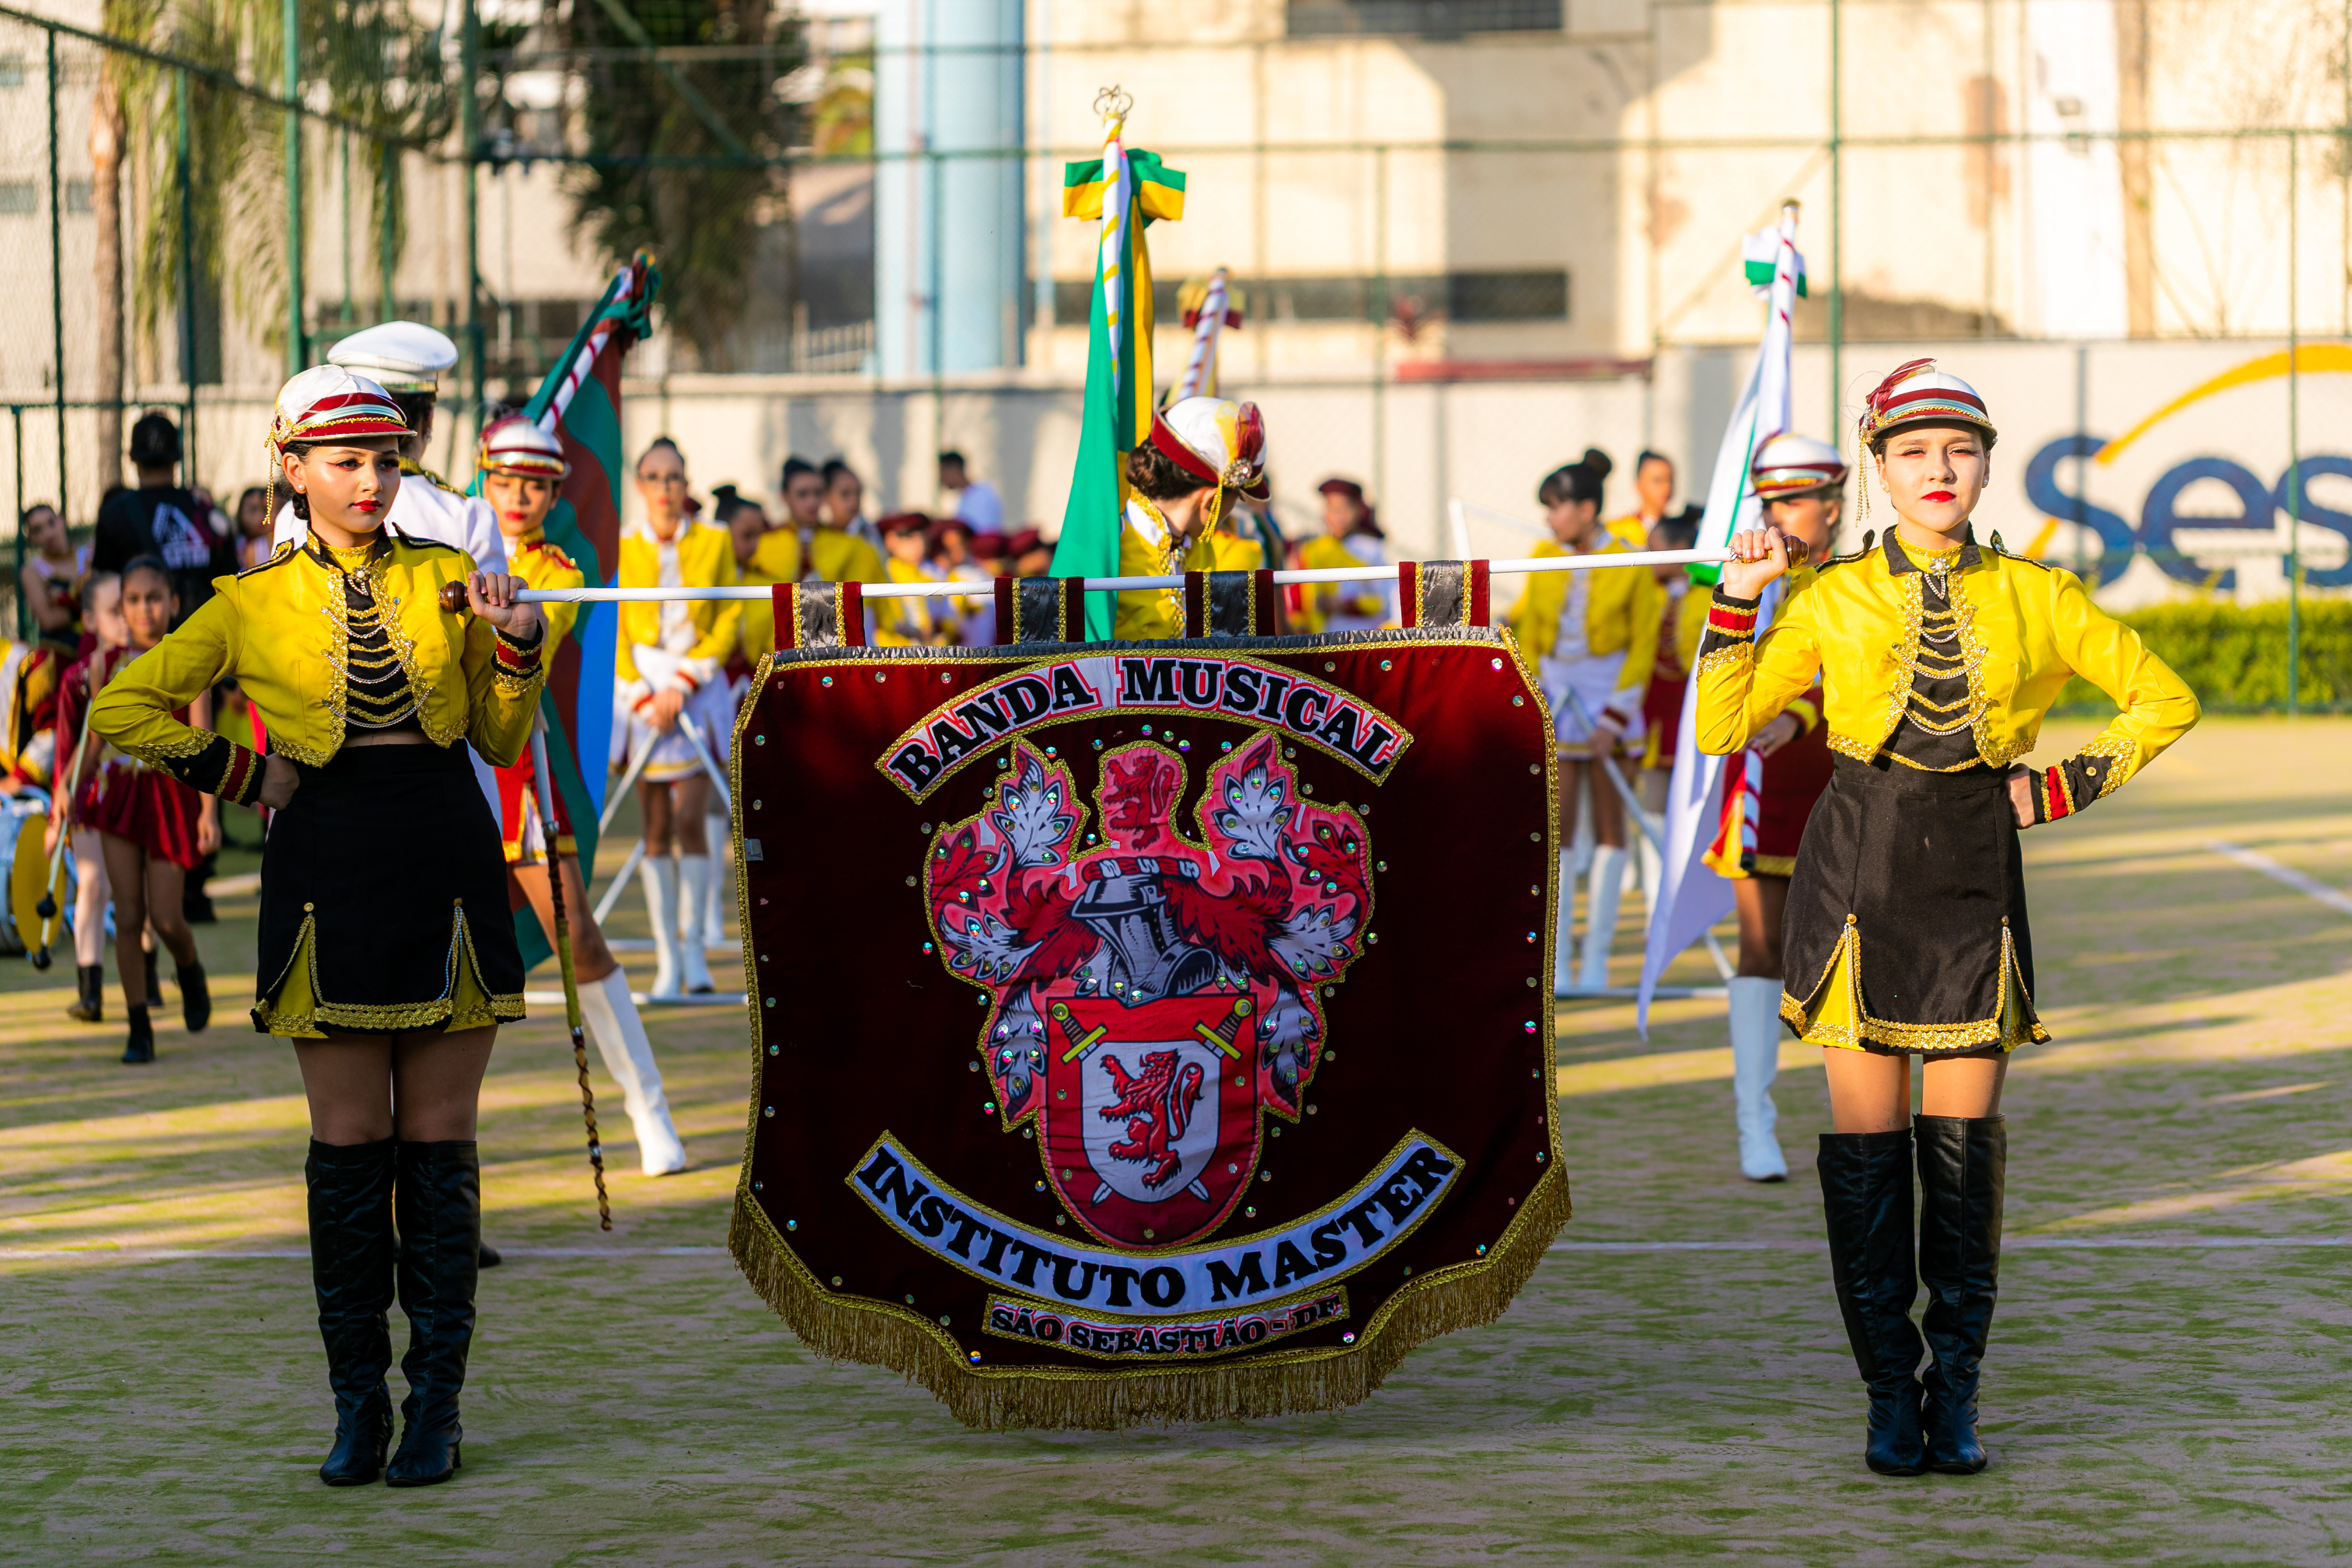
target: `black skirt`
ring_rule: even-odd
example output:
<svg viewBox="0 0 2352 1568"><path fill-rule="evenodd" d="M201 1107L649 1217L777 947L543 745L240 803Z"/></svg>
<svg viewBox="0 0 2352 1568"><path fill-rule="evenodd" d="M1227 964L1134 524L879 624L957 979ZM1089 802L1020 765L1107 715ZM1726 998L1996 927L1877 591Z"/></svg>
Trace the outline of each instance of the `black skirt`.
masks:
<svg viewBox="0 0 2352 1568"><path fill-rule="evenodd" d="M524 972L509 911L501 837L461 744L446 749L429 743L344 747L323 768L299 764L301 783L288 806L272 816L261 873L256 1028L264 1033L319 1039L329 1030L377 1033L471 1028L522 1017Z"/></svg>
<svg viewBox="0 0 2352 1568"><path fill-rule="evenodd" d="M1782 934L1784 960L1783 1019L1797 1037L1813 1044L1931 1056L1991 1055L2049 1037L2032 1010L2033 962L2017 829L2004 771L1980 765L1955 773L1928 773L1886 760L1867 765L1842 754L1803 833L1788 895Z"/></svg>

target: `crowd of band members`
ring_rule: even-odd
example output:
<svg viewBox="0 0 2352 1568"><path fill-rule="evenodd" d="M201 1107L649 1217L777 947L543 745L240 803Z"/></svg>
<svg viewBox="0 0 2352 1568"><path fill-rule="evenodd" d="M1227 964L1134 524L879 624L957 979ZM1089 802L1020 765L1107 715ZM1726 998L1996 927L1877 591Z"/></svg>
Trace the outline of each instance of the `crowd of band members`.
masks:
<svg viewBox="0 0 2352 1568"><path fill-rule="evenodd" d="M997 575L1037 576L1053 571L1054 542L1036 526L1008 528L1003 498L958 450L940 453L936 509L869 515L866 482L845 458L786 460L772 501L728 482L698 495L681 446L664 437L639 455L632 479L640 502L626 532L659 554L665 529L688 537L688 580L746 585L811 580L982 585ZM108 491L90 543L79 543L57 508L35 504L19 517L26 555L17 584L34 637L58 668L68 725L58 731L56 755L79 773L12 780L85 792L106 763L79 754L77 724L91 698L89 680L139 650L122 610L122 568L147 557L150 597L162 589L174 627L211 595L213 579L267 562L289 530L285 508L273 520L266 486L247 486L226 509L203 487L181 482L181 436L169 416L152 412L134 423L128 452L138 483ZM1650 810L1662 805L1695 628L1679 616L1688 580L1668 567L1593 578L1609 587L1579 657L1622 669L1632 701L1599 714L1607 752L1627 769ZM700 950L718 938L723 887L711 849L724 825L705 772L688 752L647 766L639 787L649 835L648 900L680 934L661 945L657 995L713 989ZM196 1027L207 1010L184 926L213 918L204 887L227 825L212 801L160 774L149 782L171 798L140 805L120 826L154 819L154 831L135 831L146 920L124 926L142 952L123 989L136 1023L158 999L156 946L182 954L186 1022ZM1540 552L1685 547L1696 534L1696 508L1672 514L1676 476L1671 458L1645 450L1634 463L1633 507L1604 521L1600 499L1611 461L1593 450L1546 480L1545 519L1556 540ZM1266 503L1240 499L1207 541L1218 570L1380 565L1391 559L1374 503L1358 481L1336 476L1319 485L1319 529L1287 539ZM1587 775L1594 739L1565 717L1562 734L1578 733L1563 802L1563 842L1579 841L1578 870L1592 868L1588 930L1613 931L1614 889L1624 879L1625 817L1617 795ZM722 767L730 711L776 637L768 605L708 606L690 643L712 668L702 743ZM75 847L76 1018L101 1020L110 858L100 829L53 814ZM985 646L995 641L993 597L940 595L873 601L867 634L879 646ZM1342 584L1291 587L1278 604L1283 631L1349 630L1397 625L1393 587ZM628 733L668 739L688 706L636 679L635 724L620 724L614 766L625 765ZM1552 666L1559 606L1525 595L1511 617L1540 662ZM242 700L232 682L213 694L212 728L244 722ZM1606 934L1587 939L1586 980L1606 971ZM669 894L665 865L709 867ZM622 647L623 687L640 675ZM1643 885L1654 886L1654 856L1644 853ZM659 616L648 610L647 637L657 641ZM1579 803L1591 818L1578 840Z"/></svg>

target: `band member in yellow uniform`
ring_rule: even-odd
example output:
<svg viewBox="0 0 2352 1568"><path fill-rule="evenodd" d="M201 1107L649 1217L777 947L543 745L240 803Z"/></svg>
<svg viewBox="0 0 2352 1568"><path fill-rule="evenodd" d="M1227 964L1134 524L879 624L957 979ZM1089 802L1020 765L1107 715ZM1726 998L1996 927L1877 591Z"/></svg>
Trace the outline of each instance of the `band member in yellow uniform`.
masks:
<svg viewBox="0 0 2352 1568"><path fill-rule="evenodd" d="M876 644L887 647L941 646L951 639L953 618L946 597L895 597L875 603ZM876 526L889 557L885 565L886 580L896 584L943 581L943 574L929 561L929 533L933 521L924 513L909 511L887 514Z"/></svg>
<svg viewBox="0 0 2352 1568"><path fill-rule="evenodd" d="M630 757L652 749L638 784L646 851L641 870L656 952L656 998L716 990L703 953L712 862L705 807L710 790L702 753L723 769L731 740L732 710L723 669L737 640L740 603L700 599L688 602L628 602L619 606L615 729ZM689 492L685 461L674 441L657 437L637 461L636 487L646 514L623 531L617 582L623 587L734 585L738 579L731 542L726 531L689 521L684 506Z"/></svg>
<svg viewBox="0 0 2352 1568"><path fill-rule="evenodd" d="M1325 504L1324 532L1301 543L1297 552L1299 568L1318 570L1386 564L1384 535L1360 484L1334 477L1318 487ZM1376 629L1391 619L1393 583L1302 584L1297 630L1337 631Z"/></svg>
<svg viewBox="0 0 2352 1568"><path fill-rule="evenodd" d="M1739 928L1738 973L1727 982L1736 1115L1742 1173L1751 1181L1785 1180L1788 1167L1775 1131L1778 1112L1770 1094L1780 1047L1781 928L1790 879L1804 827L1832 772L1819 684L1791 700L1727 766L1723 773L1722 811L1705 863L1732 883ZM1751 484L1760 500L1764 523L1803 543L1807 563L1792 569L1783 593L1794 595L1818 575L1818 563L1828 560L1842 507L1847 467L1835 447L1786 432L1761 444L1751 463ZM1688 619L1703 626L1708 613L1703 598L1687 605Z"/></svg>
<svg viewBox="0 0 2352 1568"><path fill-rule="evenodd" d="M1125 470L1129 493L1120 543L1120 575L1158 576L1219 570L1213 537L1220 520L1239 497L1265 499L1265 426L1255 404L1192 396L1154 413L1150 438L1129 452ZM1145 590L1118 593L1114 634L1118 641L1181 637L1185 621L1181 589Z"/></svg>
<svg viewBox="0 0 2352 1568"><path fill-rule="evenodd" d="M1638 736L1664 604L1663 593L1648 569L1627 567L1532 574L1507 619L1532 659L1553 710L1557 754L1563 763L1559 784L1560 891L1555 952L1554 989L1604 987L1627 859L1624 803L1596 763L1605 757L1614 764L1629 735ZM1628 547L1607 532L1599 521L1604 469L1579 463L1558 468L1542 481L1537 493L1556 542L1538 547L1536 556L1624 552ZM1575 833L1580 789L1591 802L1595 848L1588 881L1585 942L1572 977L1570 966L1573 867L1568 847Z"/></svg>
<svg viewBox="0 0 2352 1568"><path fill-rule="evenodd" d="M523 1016L523 972L509 918L497 825L464 754L468 744L494 767L511 763L524 748L541 687L543 627L536 607L513 602L513 579L480 572L455 547L412 542L384 526L402 477L398 444L409 428L389 393L338 366L301 373L279 393L270 438L275 480L290 489L306 536L217 588L184 625L127 667L93 700L88 727L121 750L210 795L275 808L261 878L256 1027L293 1040L312 1119L308 1176L314 1285L338 1414L337 1440L320 1474L331 1485L362 1484L383 1472L391 1427L387 1312L395 1290L410 1324L404 1434L386 1479L398 1487L446 1480L460 1462L458 1401L471 1341L480 1232L476 1102L499 1023ZM268 726L268 757L171 717L202 693L232 678ZM445 610L439 593L462 584L468 613Z"/></svg>
<svg viewBox="0 0 2352 1568"><path fill-rule="evenodd" d="M1860 437L1895 513L1885 540L1832 563L1793 594L1761 639L1754 632L1759 595L1789 568L1785 541L1771 529L1738 533L1712 603L1697 668L1696 735L1705 751L1726 755L1746 744L1821 675L1834 773L1803 835L1787 899L1781 1016L1792 1032L1824 1049L1834 1131L1822 1135L1819 1161L1835 1286L1853 1351L1871 1397L1865 1462L1881 1474L1975 1473L1988 1461L1975 1430L1979 1370L1995 1300L2007 1146L2000 1106L2008 1052L2049 1037L2039 1020L2018 831L2086 809L2152 761L2200 717L2195 696L2127 627L2099 610L2073 574L1976 541L1969 521L1990 478L1994 427L1979 395L1924 359L1901 366L1874 390L1860 420ZM2024 768L2048 707L2076 674L2109 696L2120 715L2078 753L2053 766ZM1909 1058L1922 1057L1922 1115L1909 1115ZM1912 1184L1914 1137L1921 1197L1915 1279ZM1929 1299L1918 1328L1908 1310L1921 1282ZM1922 1330L1932 1363L1919 1383Z"/></svg>
<svg viewBox="0 0 2352 1568"><path fill-rule="evenodd" d="M605 943L582 879L563 795L550 786L556 815L554 863L559 867L583 1018L611 1077L620 1087L646 1175L667 1175L684 1169L688 1161L666 1102L660 1073L623 971ZM564 552L546 539L542 527L570 468L557 438L530 420L518 416L499 420L484 430L478 457L483 496L494 511L513 575L533 589L581 587L586 575ZM528 748L512 765L497 770L501 825L509 879L524 894L551 943L555 937L549 877L548 827L540 818L534 755ZM575 604L549 603L540 606L547 626L549 658L571 632L580 611Z"/></svg>
<svg viewBox="0 0 2352 1568"><path fill-rule="evenodd" d="M1666 509L1672 499L1675 483L1675 468L1671 459L1659 453L1645 449L1636 458L1634 473L1635 511L1605 523L1610 532L1635 550L1644 549L1654 530L1667 519ZM1612 466L1609 459L1596 448L1588 450L1582 462L1592 467L1596 458L1605 476Z"/></svg>

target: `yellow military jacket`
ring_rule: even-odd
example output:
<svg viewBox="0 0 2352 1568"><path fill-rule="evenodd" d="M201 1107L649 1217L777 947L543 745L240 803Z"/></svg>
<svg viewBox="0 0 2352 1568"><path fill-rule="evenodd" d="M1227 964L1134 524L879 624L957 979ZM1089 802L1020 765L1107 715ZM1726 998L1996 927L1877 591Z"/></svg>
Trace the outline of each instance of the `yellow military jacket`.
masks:
<svg viewBox="0 0 2352 1568"><path fill-rule="evenodd" d="M1616 519L1604 521L1602 526L1609 534L1634 551L1646 548L1650 526L1637 514L1629 514Z"/></svg>
<svg viewBox="0 0 2352 1568"><path fill-rule="evenodd" d="M807 578L834 583L850 581L875 583L887 581L881 556L870 543L840 529L820 527L810 531L805 559L803 554L801 534L796 528L787 526L770 530L758 541L750 572L761 574L764 582L798 582Z"/></svg>
<svg viewBox="0 0 2352 1568"><path fill-rule="evenodd" d="M1246 537L1220 527L1207 535L1218 571L1256 571L1267 568L1264 547L1256 538Z"/></svg>
<svg viewBox="0 0 2352 1568"><path fill-rule="evenodd" d="M1335 616L1345 615L1363 618L1383 618L1388 616L1390 600L1381 583L1302 584L1303 614L1295 618L1295 630L1312 632L1324 631ZM1323 533L1305 541L1299 547L1299 564L1302 569L1340 569L1378 564L1348 550L1347 542Z"/></svg>
<svg viewBox="0 0 2352 1568"><path fill-rule="evenodd" d="M676 539L680 585L700 587L737 584L738 576L730 536L724 529L689 521ZM741 606L738 600L698 600L687 605L698 637L685 657L703 671L697 683L716 673L737 646ZM632 653L637 644L660 645L663 605L656 602L624 602L618 605L617 675L625 684L643 679ZM625 530L620 542L617 586L628 587L659 586L661 545L647 524L639 521Z"/></svg>
<svg viewBox="0 0 2352 1568"><path fill-rule="evenodd" d="M1621 690L1645 687L1655 662L1656 642L1665 595L1647 567L1600 567L1586 571L1586 647L1596 657L1624 650L1627 656L1617 685ZM1549 655L1557 640L1559 616L1568 595L1568 573L1551 572L1528 574L1527 585L1507 620L1531 659ZM1535 559L1565 556L1570 552L1556 542L1545 542L1533 552ZM1627 546L1610 538L1594 554L1624 553Z"/></svg>
<svg viewBox="0 0 2352 1568"><path fill-rule="evenodd" d="M933 611L935 601L923 597L895 597L868 601L876 616L876 645L898 647L929 646L939 641ZM918 583L936 581L920 564L905 562L893 557L885 562L885 581L895 584Z"/></svg>
<svg viewBox="0 0 2352 1568"><path fill-rule="evenodd" d="M324 765L341 749L346 721L343 679L349 637L341 575L307 550L287 543L266 563L214 583L215 595L179 628L116 675L91 704L89 727L120 750L207 792L247 801L258 793L259 769L250 751L173 719L173 712L224 679L233 679L264 720L272 750L305 765ZM408 540L386 531L374 556L354 571L368 577L376 605L394 615L404 671L419 700L417 723L428 741L445 748L465 739L493 766L511 766L526 743L543 677L542 638L525 648L478 616L442 610L438 595L443 584L464 582L472 559L453 547Z"/></svg>
<svg viewBox="0 0 2352 1568"><path fill-rule="evenodd" d="M1139 496L1129 499L1120 536L1119 575L1151 576L1219 570L1215 548L1209 536L1196 538L1186 548L1181 560L1171 565L1167 558L1168 529L1157 509ZM1114 638L1124 641L1151 640L1181 637L1184 631L1183 596L1181 588L1130 590L1117 595Z"/></svg>
<svg viewBox="0 0 2352 1568"><path fill-rule="evenodd" d="M2098 760L2096 797L2111 792L2198 721L2200 707L2185 682L2146 648L2137 632L2098 609L2073 573L2003 552L1997 538L1980 549L1970 535L1948 577L1969 679L1976 756L1988 766L2004 767L2033 749L2043 716L2071 676L2079 675L2113 699L2122 711L2080 754ZM1877 758L1905 715L1914 678L1897 656L1916 642L1922 610L1922 574L1891 532L1881 546L1838 558L1790 592L1769 631L1753 637L1754 605L1716 593L1697 667L1696 734L1702 752L1734 752L1822 675L1831 749L1866 763Z"/></svg>
<svg viewBox="0 0 2352 1568"><path fill-rule="evenodd" d="M542 531L535 531L525 536L509 536L505 540L509 572L535 589L573 588L585 585L585 574L565 552L546 541ZM567 637L577 619L582 606L573 603L547 602L538 605L546 623L548 646L551 649Z"/></svg>

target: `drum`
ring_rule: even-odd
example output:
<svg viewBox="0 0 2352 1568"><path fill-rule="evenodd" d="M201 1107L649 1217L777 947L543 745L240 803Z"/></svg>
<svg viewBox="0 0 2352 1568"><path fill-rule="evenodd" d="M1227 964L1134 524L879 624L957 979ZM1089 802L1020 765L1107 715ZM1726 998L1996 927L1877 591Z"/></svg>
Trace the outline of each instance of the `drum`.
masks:
<svg viewBox="0 0 2352 1568"><path fill-rule="evenodd" d="M7 891L5 909L0 909L0 955L22 955L41 944L42 921L36 909L42 897L49 866L42 846L47 824L47 798L30 791L0 801L0 876L5 876ZM67 941L75 876L69 846L56 887L58 910L51 923L50 946Z"/></svg>

